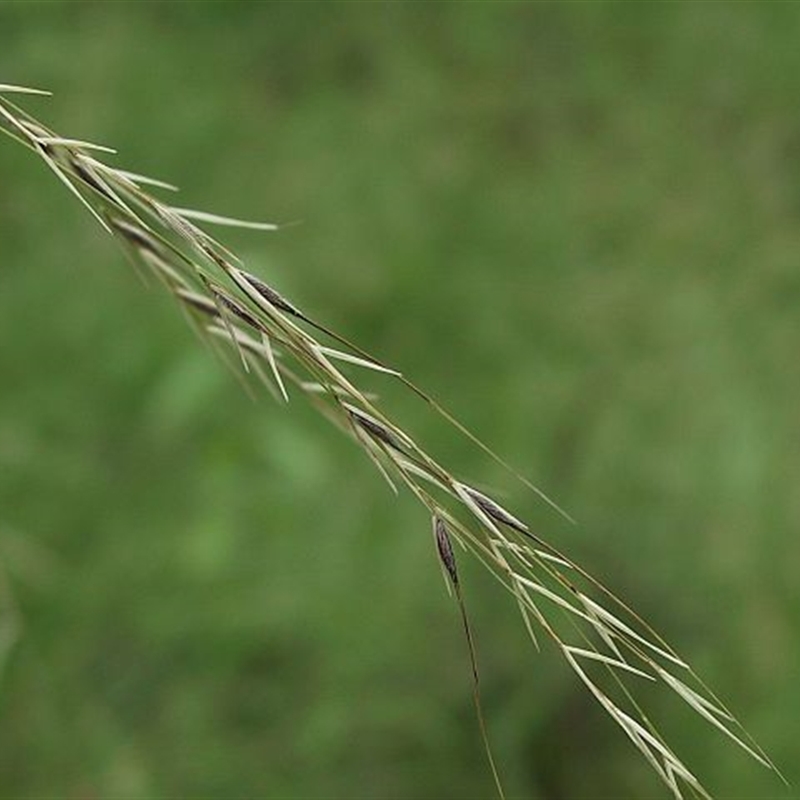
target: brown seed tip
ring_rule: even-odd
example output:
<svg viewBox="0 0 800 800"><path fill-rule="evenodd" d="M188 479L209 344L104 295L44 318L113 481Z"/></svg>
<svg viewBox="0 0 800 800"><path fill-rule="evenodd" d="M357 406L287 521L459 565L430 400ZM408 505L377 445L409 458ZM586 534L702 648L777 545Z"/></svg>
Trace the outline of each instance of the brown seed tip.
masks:
<svg viewBox="0 0 800 800"><path fill-rule="evenodd" d="M488 516L492 518L496 521L506 525L522 533L529 534L529 529L527 525L515 517L509 512L489 497L482 493L468 486L462 486L464 490L479 508Z"/></svg>
<svg viewBox="0 0 800 800"><path fill-rule="evenodd" d="M377 420L348 403L343 404L353 420L362 428L374 437L396 450L402 450L401 445L396 435L381 423Z"/></svg>
<svg viewBox="0 0 800 800"><path fill-rule="evenodd" d="M220 303L237 317L254 329L260 331L264 329L261 323L248 311L235 300L216 287L212 287L215 296Z"/></svg>
<svg viewBox="0 0 800 800"><path fill-rule="evenodd" d="M440 517L435 516L433 521L434 525L434 533L438 552L440 560L447 572L450 579L454 586L458 586L458 577L455 558L446 524Z"/></svg>
<svg viewBox="0 0 800 800"><path fill-rule="evenodd" d="M275 307L297 317L304 316L290 303L277 292L257 277L249 273L242 270L242 274L255 290L271 304Z"/></svg>

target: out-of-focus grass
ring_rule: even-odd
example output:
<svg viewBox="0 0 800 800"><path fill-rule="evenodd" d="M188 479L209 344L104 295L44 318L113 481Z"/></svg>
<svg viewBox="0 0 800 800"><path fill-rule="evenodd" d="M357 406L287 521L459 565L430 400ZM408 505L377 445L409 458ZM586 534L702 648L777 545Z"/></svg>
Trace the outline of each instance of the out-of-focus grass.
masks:
<svg viewBox="0 0 800 800"><path fill-rule="evenodd" d="M248 262L313 313L406 371L569 508L583 524L568 529L415 405L401 406L404 422L460 474L510 492L506 500L655 622L729 701L790 777L798 754L798 538L800 287L800 12L791 5L48 3L0 4L0 79L54 89L54 99L28 101L60 131L118 146L122 164L181 184L183 203L235 215L303 222L272 236L238 234L227 239ZM468 666L457 618L443 591L425 520L411 502L393 499L355 449L301 406L253 405L192 337L166 300L141 288L112 244L35 160L6 140L0 143L0 549L22 625L0 683L0 796L487 797L492 791L471 706ZM550 653L533 654L509 600L464 563L467 599L475 619L489 725L511 794L529 797L650 797L660 791L645 765ZM712 733L666 702L662 714L676 747L722 797L792 796Z"/></svg>

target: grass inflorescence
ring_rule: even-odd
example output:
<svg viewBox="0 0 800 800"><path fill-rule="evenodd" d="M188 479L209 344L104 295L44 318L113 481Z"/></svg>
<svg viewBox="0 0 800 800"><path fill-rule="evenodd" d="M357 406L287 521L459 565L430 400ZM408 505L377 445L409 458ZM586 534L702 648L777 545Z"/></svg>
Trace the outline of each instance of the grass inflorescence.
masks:
<svg viewBox="0 0 800 800"><path fill-rule="evenodd" d="M577 676L652 767L675 798L710 795L651 722L636 689L643 682L662 686L766 767L777 771L771 760L685 662L653 629L585 570L487 494L454 476L383 411L375 396L359 388L358 370L381 373L423 399L435 412L501 464L511 469L437 402L407 378L302 311L259 276L249 273L236 256L199 226L204 224L275 230L275 224L248 222L177 207L156 197L154 190L175 190L170 184L111 166L99 157L113 149L59 136L8 98L11 94L48 94L28 88L0 84L0 129L37 155L112 237L120 243L145 281L155 279L174 299L195 331L249 388L262 385L281 403L302 396L355 441L396 493L405 488L423 506L431 520L434 545L446 583L458 606L468 646L478 723L499 795L504 793L491 751L480 701L477 656L462 591L454 545L480 561L501 582L518 606L528 635L538 647L538 635L549 637ZM556 510L569 517L522 475L514 474Z"/></svg>

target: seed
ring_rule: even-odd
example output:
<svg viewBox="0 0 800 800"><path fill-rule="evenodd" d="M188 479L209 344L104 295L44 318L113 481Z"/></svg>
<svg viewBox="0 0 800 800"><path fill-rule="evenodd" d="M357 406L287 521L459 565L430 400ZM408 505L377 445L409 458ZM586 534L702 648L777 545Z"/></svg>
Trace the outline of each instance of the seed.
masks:
<svg viewBox="0 0 800 800"><path fill-rule="evenodd" d="M439 516L433 516L434 533L438 552L441 561L448 574L448 575L454 586L458 586L458 577L455 558L446 524Z"/></svg>
<svg viewBox="0 0 800 800"><path fill-rule="evenodd" d="M212 289L216 298L229 310L236 316L254 329L260 331L264 328L261 324L253 315L237 302L222 292Z"/></svg>
<svg viewBox="0 0 800 800"><path fill-rule="evenodd" d="M490 517L497 521L525 534L529 534L529 527L519 520L490 498L482 493L466 485L462 485L463 489L481 510Z"/></svg>
<svg viewBox="0 0 800 800"><path fill-rule="evenodd" d="M373 436L386 444L396 450L402 450L403 444L400 439L395 433L371 416L361 411L348 403L344 403L345 408L357 424Z"/></svg>
<svg viewBox="0 0 800 800"><path fill-rule="evenodd" d="M261 280L255 276L240 269L241 273L254 289L272 305L296 317L303 318L302 313L277 292Z"/></svg>

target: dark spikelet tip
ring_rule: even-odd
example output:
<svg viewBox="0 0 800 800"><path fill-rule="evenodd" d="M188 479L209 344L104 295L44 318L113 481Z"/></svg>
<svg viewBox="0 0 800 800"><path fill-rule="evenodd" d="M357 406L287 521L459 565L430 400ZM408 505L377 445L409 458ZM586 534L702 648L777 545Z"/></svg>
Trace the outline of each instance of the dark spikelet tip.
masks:
<svg viewBox="0 0 800 800"><path fill-rule="evenodd" d="M248 272L242 271L242 273L255 290L271 304L277 308L297 317L302 316L299 311L276 291L269 286L260 279Z"/></svg>
<svg viewBox="0 0 800 800"><path fill-rule="evenodd" d="M348 405L347 409L351 416L358 425L376 438L395 449L399 449L399 444L397 440L390 431L377 421L359 411L358 409Z"/></svg>
<svg viewBox="0 0 800 800"><path fill-rule="evenodd" d="M225 294L215 290L215 295L222 305L233 313L237 317L254 329L260 331L262 330L262 325L243 307L237 302Z"/></svg>
<svg viewBox="0 0 800 800"><path fill-rule="evenodd" d="M474 501L489 517L518 531L525 534L529 533L529 527L522 522L489 497L474 489L466 487L467 492Z"/></svg>
<svg viewBox="0 0 800 800"><path fill-rule="evenodd" d="M439 516L434 518L434 526L437 548L440 559L448 574L448 575L454 586L458 586L458 577L455 558L446 524Z"/></svg>

